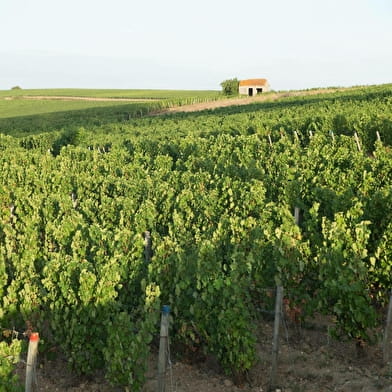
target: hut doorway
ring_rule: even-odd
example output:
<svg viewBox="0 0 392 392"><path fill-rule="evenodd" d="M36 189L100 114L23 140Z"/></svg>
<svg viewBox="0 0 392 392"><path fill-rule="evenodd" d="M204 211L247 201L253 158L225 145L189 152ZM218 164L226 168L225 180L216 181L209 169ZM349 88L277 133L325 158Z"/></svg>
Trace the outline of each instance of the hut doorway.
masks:
<svg viewBox="0 0 392 392"><path fill-rule="evenodd" d="M253 96L253 88L248 88L248 96Z"/></svg>

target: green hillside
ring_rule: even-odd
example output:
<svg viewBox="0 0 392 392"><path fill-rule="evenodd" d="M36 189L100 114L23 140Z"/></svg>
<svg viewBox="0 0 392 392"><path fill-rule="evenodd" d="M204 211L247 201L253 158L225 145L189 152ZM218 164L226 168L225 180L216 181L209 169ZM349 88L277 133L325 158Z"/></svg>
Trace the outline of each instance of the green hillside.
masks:
<svg viewBox="0 0 392 392"><path fill-rule="evenodd" d="M150 112L173 106L179 106L192 103L215 100L222 98L219 92L215 91L158 90L94 90L72 89L51 89L47 90L18 90L0 91L0 132L6 134L19 135L33 134L62 129L68 129L77 126L97 126L107 123L120 122L135 117L139 117ZM92 100L77 100L76 98L88 98ZM136 100L133 102L127 102L120 99ZM102 101L106 98L111 100ZM71 100L66 100L67 96Z"/></svg>

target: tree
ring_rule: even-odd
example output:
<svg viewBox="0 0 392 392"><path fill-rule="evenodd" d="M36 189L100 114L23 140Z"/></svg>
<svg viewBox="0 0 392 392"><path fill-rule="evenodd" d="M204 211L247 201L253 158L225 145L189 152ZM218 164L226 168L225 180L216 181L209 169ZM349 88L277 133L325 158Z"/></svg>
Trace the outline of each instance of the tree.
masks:
<svg viewBox="0 0 392 392"><path fill-rule="evenodd" d="M229 79L222 82L220 84L222 88L222 91L224 95L236 95L238 94L239 84L239 80L236 78L232 78L234 79Z"/></svg>

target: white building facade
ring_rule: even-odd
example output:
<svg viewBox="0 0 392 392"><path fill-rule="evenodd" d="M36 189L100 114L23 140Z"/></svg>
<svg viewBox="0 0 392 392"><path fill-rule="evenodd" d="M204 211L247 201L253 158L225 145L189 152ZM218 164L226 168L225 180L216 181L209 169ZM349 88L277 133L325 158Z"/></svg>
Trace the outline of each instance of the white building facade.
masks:
<svg viewBox="0 0 392 392"><path fill-rule="evenodd" d="M242 95L254 96L262 93L270 91L270 86L267 80L268 79L248 79L246 80L241 80L239 83L239 94Z"/></svg>

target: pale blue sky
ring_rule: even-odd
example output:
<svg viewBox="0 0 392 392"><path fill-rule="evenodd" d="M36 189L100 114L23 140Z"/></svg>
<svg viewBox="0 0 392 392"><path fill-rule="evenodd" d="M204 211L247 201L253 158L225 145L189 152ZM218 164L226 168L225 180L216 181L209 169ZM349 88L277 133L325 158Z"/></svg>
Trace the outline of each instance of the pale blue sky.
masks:
<svg viewBox="0 0 392 392"><path fill-rule="evenodd" d="M194 1L176 0L0 0L0 89L8 89L15 85L27 88L73 87L100 88L220 89L219 82L230 77L245 78L267 77L274 90L384 83L392 82L392 0L200 0Z"/></svg>

